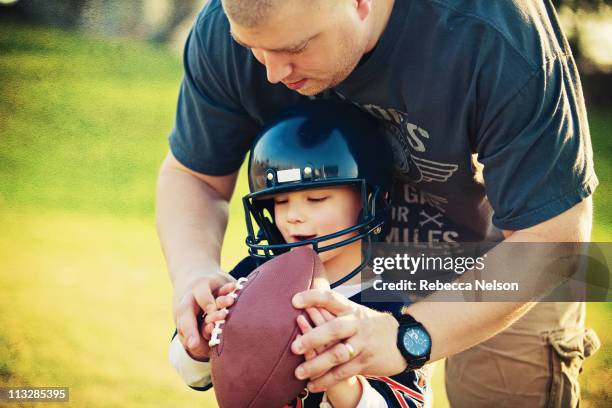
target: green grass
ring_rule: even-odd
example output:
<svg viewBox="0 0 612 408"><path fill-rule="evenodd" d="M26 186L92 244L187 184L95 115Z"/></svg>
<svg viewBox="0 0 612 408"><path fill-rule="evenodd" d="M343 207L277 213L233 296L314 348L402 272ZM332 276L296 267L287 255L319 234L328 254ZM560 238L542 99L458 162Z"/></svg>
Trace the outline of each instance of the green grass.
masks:
<svg viewBox="0 0 612 408"><path fill-rule="evenodd" d="M162 50L132 42L108 41L39 28L21 28L3 25L0 29L0 107L2 142L0 149L0 190L7 205L13 206L34 205L42 208L128 215L152 214L153 208L152 192L156 176L155 169L166 149L165 137L172 125L181 67L177 58Z"/></svg>
<svg viewBox="0 0 612 408"><path fill-rule="evenodd" d="M181 69L180 59L157 47L126 41L110 41L75 33L2 24L0 31L0 228L0 385L71 386L71 406L103 407L112 406L215 406L211 393L203 395L185 388L167 362L167 345L172 329L170 285L153 226L154 187L157 169L167 149L166 138L172 124ZM590 111L597 170L601 183L595 195L595 240L612 242L612 195L607 181L612 175L611 112ZM612 311L611 304L589 304L588 324L598 329L605 349L587 361L583 378L585 405L596 406L596 401L604 401L611 379L610 331ZM227 268L244 255L241 200L234 200L230 207L231 218L223 251L223 265ZM435 376L436 406L445 407L441 368ZM247 192L243 171L235 196L239 197Z"/></svg>
<svg viewBox="0 0 612 408"><path fill-rule="evenodd" d="M596 173L599 179L600 183L594 196L594 222L593 241L608 242L612 241L612 186L609 182L612 178L612 108L604 110L602 109L589 111L589 122L593 144Z"/></svg>

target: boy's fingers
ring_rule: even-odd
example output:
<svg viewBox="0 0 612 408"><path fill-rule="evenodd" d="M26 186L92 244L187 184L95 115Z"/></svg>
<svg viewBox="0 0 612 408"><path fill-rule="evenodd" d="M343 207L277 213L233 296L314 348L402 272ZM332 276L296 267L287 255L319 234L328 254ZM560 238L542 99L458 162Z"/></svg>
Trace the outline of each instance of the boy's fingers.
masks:
<svg viewBox="0 0 612 408"><path fill-rule="evenodd" d="M224 296L228 294L234 290L236 286L236 283L234 282L229 282L221 287L219 290L217 295L220 296Z"/></svg>
<svg viewBox="0 0 612 408"><path fill-rule="evenodd" d="M204 335L203 337L208 340L210 340L211 335L214 328L214 324L213 323L209 323L205 325L203 329Z"/></svg>
<svg viewBox="0 0 612 408"><path fill-rule="evenodd" d="M230 307L234 303L235 299L233 297L229 296L219 296L216 300L216 305L217 309L221 309Z"/></svg>
<svg viewBox="0 0 612 408"><path fill-rule="evenodd" d="M302 332L302 333L306 333L313 329L312 328L312 327L305 317L303 315L299 315L297 318L297 322L298 326Z"/></svg>
<svg viewBox="0 0 612 408"><path fill-rule="evenodd" d="M313 307L308 307L310 308L306 308L306 312L307 312L310 318L315 325L315 326L319 326L325 323L326 321L324 317L321 313L319 308Z"/></svg>
<svg viewBox="0 0 612 408"><path fill-rule="evenodd" d="M298 325L302 331L303 334L310 332L313 328L303 314L298 317ZM312 354L315 356L325 351L326 348L331 345L325 345L325 346L312 349L306 350L305 354ZM316 317L314 318L324 323L322 314L317 315L316 308L311 311ZM310 312L309 315L310 317ZM312 315L311 318L312 320Z"/></svg>
<svg viewBox="0 0 612 408"><path fill-rule="evenodd" d="M216 310L218 311L206 315L204 321L205 324L213 323L216 321L225 319L228 313L228 309L222 309L220 310Z"/></svg>
<svg viewBox="0 0 612 408"><path fill-rule="evenodd" d="M297 354L301 354L310 349L329 348L341 341L349 338L355 335L357 330L357 322L353 316L341 316L314 328L300 339L300 341L294 341L292 345L292 351Z"/></svg>
<svg viewBox="0 0 612 408"><path fill-rule="evenodd" d="M302 332L303 333L305 333L311 330L312 330L312 328L310 324L304 316L300 315L297 319L298 326ZM317 355L315 351L313 350L309 350L304 354L305 360L309 360L313 359ZM301 335L297 335L297 339L301 338Z"/></svg>
<svg viewBox="0 0 612 408"><path fill-rule="evenodd" d="M319 310L325 319L325 321L329 321L334 319L337 316L335 316L325 309L319 309Z"/></svg>
<svg viewBox="0 0 612 408"><path fill-rule="evenodd" d="M307 308L306 310L310 317L317 327L322 325L336 318L329 312L325 309L314 307L311 308ZM333 341L315 349L317 354L321 354L327 349L332 347L340 341Z"/></svg>

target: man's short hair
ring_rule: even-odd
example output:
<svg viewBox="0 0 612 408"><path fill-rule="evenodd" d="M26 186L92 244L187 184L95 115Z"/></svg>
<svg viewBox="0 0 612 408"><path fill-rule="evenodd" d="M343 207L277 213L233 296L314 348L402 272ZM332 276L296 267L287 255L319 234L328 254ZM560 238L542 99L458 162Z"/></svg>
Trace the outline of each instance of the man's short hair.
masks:
<svg viewBox="0 0 612 408"><path fill-rule="evenodd" d="M279 0L222 0L223 7L227 15L234 21L241 26L249 28L254 27L264 21L270 14L273 7Z"/></svg>

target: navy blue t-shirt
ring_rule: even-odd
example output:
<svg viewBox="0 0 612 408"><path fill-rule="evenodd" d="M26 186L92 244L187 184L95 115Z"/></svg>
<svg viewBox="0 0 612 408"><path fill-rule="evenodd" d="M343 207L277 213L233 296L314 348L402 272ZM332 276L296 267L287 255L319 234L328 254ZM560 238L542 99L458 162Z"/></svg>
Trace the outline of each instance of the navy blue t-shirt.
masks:
<svg viewBox="0 0 612 408"><path fill-rule="evenodd" d="M593 168L591 143L580 83L574 60L550 2L526 0L471 1L465 0L396 0L388 25L373 51L342 83L318 96L349 100L383 121L394 153L398 186L394 193L391 225L387 241L419 242L501 240L500 229L515 230L530 227L562 213L592 193L598 183ZM181 88L175 126L169 138L173 155L188 168L210 175L225 175L238 170L260 126L304 97L279 84L267 83L265 69L248 50L234 42L229 33L230 27L219 0L210 0L199 16L187 42L184 56L185 76Z"/></svg>

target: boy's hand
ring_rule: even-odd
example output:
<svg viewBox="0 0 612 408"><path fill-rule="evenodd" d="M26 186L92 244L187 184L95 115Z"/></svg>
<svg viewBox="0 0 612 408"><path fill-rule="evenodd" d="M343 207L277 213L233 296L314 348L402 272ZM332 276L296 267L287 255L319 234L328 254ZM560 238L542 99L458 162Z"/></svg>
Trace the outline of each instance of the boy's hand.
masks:
<svg viewBox="0 0 612 408"><path fill-rule="evenodd" d="M357 405L361 398L362 392L360 383L355 375L335 384L326 390L327 396L334 407L353 407ZM336 318L327 310L314 307L310 307L305 309L315 326L320 326ZM322 347L306 352L304 357L307 361L314 358L319 354L341 342L338 340ZM311 325L303 315L297 317L297 324L304 335L313 329ZM296 370L296 376L300 378L298 370Z"/></svg>
<svg viewBox="0 0 612 408"><path fill-rule="evenodd" d="M317 326L324 324L325 322L333 320L335 317L331 313L324 309L321 309L314 307L308 308L306 310L312 322ZM313 328L308 320L303 316L303 315L299 315L297 319L298 326L303 334L304 334L312 330ZM330 347L338 343L337 342L332 344L326 344L325 346L316 348L315 350L309 350L305 355L305 360L310 360Z"/></svg>
<svg viewBox="0 0 612 408"><path fill-rule="evenodd" d="M215 300L215 304L216 310L206 313L204 320L204 326L202 332L204 338L210 339L215 322L226 318L228 312L227 308L233 305L235 299L229 295L236 287L236 282L231 282L224 285L219 289L217 297Z"/></svg>

